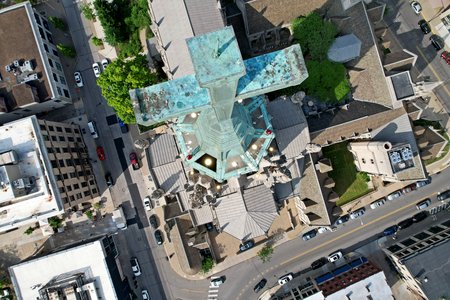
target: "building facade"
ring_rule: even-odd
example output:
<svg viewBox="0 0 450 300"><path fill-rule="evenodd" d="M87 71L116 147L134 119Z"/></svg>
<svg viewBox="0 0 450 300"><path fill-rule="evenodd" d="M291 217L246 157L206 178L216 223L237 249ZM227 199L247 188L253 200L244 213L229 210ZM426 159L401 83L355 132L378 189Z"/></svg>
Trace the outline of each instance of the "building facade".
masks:
<svg viewBox="0 0 450 300"><path fill-rule="evenodd" d="M63 107L72 103L71 97L63 69L47 19L32 8L30 2L24 2L0 10L0 28L7 29L1 31L3 41L9 41L0 45L0 68L1 72L0 91L0 124L12 121L20 118Z"/></svg>

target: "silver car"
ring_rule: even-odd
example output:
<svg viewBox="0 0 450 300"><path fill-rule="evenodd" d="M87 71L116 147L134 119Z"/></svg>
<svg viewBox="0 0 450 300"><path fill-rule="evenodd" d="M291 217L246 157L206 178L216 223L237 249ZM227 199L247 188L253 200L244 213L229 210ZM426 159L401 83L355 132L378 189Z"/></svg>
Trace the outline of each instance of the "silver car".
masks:
<svg viewBox="0 0 450 300"><path fill-rule="evenodd" d="M387 196L387 200L391 201L397 199L395 198L399 198L402 195L400 191L396 191L392 193Z"/></svg>
<svg viewBox="0 0 450 300"><path fill-rule="evenodd" d="M417 209L420 210L427 208L431 203L431 199L428 198L422 201L417 203L416 206Z"/></svg>
<svg viewBox="0 0 450 300"><path fill-rule="evenodd" d="M361 208L351 213L350 216L351 219L356 219L362 216L365 212L365 208L363 208L365 207Z"/></svg>
<svg viewBox="0 0 450 300"><path fill-rule="evenodd" d="M370 208L373 209L375 209L385 204L385 199L383 198L378 200L377 200L370 204Z"/></svg>
<svg viewBox="0 0 450 300"><path fill-rule="evenodd" d="M76 84L78 87L82 87L84 86L81 74L81 73L77 71L75 72L74 73L74 77Z"/></svg>

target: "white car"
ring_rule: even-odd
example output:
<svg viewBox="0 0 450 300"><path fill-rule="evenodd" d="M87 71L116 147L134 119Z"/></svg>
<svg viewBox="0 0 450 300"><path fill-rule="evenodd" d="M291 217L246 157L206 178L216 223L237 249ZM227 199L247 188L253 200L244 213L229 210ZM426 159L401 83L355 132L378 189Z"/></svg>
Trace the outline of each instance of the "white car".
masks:
<svg viewBox="0 0 450 300"><path fill-rule="evenodd" d="M143 199L143 203L146 210L149 211L152 209L151 201L149 197L146 197Z"/></svg>
<svg viewBox="0 0 450 300"><path fill-rule="evenodd" d="M82 87L84 86L81 74L81 73L77 71L75 72L74 73L74 77L76 84L78 87Z"/></svg>
<svg viewBox="0 0 450 300"><path fill-rule="evenodd" d="M211 287L217 287L224 283L225 281L224 275L220 277L211 279Z"/></svg>
<svg viewBox="0 0 450 300"><path fill-rule="evenodd" d="M331 228L325 227L322 227L318 228L318 233L324 233L331 230L329 229Z"/></svg>
<svg viewBox="0 0 450 300"><path fill-rule="evenodd" d="M147 290L142 290L142 299L145 300L150 300L149 294Z"/></svg>
<svg viewBox="0 0 450 300"><path fill-rule="evenodd" d="M421 10L422 12L422 8L421 6L417 1L413 1L412 3L411 1L411 6L414 11L416 14L420 14Z"/></svg>
<svg viewBox="0 0 450 300"><path fill-rule="evenodd" d="M103 69L104 70L105 70L109 63L109 60L106 58L104 58L101 62Z"/></svg>
<svg viewBox="0 0 450 300"><path fill-rule="evenodd" d="M365 207L361 208L351 213L350 216L351 219L356 219L362 216L365 212L365 208L363 208Z"/></svg>
<svg viewBox="0 0 450 300"><path fill-rule="evenodd" d="M133 257L130 260L131 265L134 276L138 277L139 276L142 274L141 271L137 258Z"/></svg>
<svg viewBox="0 0 450 300"><path fill-rule="evenodd" d="M100 76L101 72L99 65L96 61L92 66L92 68L94 72L95 77L99 78L98 77Z"/></svg>
<svg viewBox="0 0 450 300"><path fill-rule="evenodd" d="M343 255L341 251L340 251L333 253L329 255L328 259L330 262L334 262L342 258L343 256Z"/></svg>
<svg viewBox="0 0 450 300"><path fill-rule="evenodd" d="M385 202L384 198L380 199L378 199L378 200L371 203L373 204L370 204L370 208L372 209L379 208L377 207L383 206L386 201Z"/></svg>
<svg viewBox="0 0 450 300"><path fill-rule="evenodd" d="M399 198L402 195L400 191L395 191L395 192L390 194L387 196L387 200L391 201L397 199L395 198Z"/></svg>
<svg viewBox="0 0 450 300"><path fill-rule="evenodd" d="M290 274L287 274L279 278L278 283L280 286L285 285L285 284L293 279L293 277L292 273L288 273Z"/></svg>

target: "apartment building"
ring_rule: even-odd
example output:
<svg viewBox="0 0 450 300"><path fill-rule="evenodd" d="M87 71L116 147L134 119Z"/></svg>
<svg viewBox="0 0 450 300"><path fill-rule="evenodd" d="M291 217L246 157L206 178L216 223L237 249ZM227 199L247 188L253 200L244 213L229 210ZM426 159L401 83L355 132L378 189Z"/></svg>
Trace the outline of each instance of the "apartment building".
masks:
<svg viewBox="0 0 450 300"><path fill-rule="evenodd" d="M119 254L112 236L105 236L101 238L68 246L56 252L20 263L9 268L11 279L18 299L131 299L130 295L131 291L128 281L120 270L118 259Z"/></svg>
<svg viewBox="0 0 450 300"><path fill-rule="evenodd" d="M22 226L31 225L62 213L66 209L71 208L77 210L80 204L98 196L98 191L81 134L79 127L75 125L39 120L34 116L8 123L0 127L0 208L1 212L0 223L0 233Z"/></svg>
<svg viewBox="0 0 450 300"><path fill-rule="evenodd" d="M29 2L26 2L11 6L0 10L0 31L3 41L8 41L0 44L0 125L20 118L63 107L72 103L71 97L60 59L50 29L47 19L34 10Z"/></svg>

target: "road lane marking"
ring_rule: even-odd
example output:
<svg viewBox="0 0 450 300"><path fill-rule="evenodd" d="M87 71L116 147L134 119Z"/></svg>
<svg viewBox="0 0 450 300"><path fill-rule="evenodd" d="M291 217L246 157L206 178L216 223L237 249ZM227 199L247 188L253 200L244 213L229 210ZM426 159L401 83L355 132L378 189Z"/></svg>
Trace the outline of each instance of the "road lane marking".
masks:
<svg viewBox="0 0 450 300"><path fill-rule="evenodd" d="M416 49L417 49L419 53L422 57L427 63L427 65L438 80L443 82L441 85L444 89L448 96L450 97L450 92L445 84L445 80L441 79L441 78L437 73L433 67L430 62L426 57L422 50L417 46L416 45Z"/></svg>

